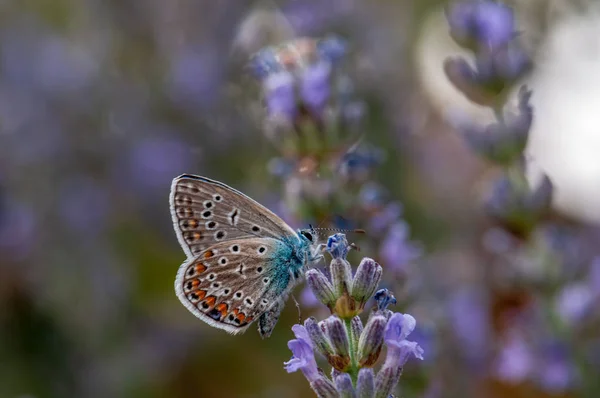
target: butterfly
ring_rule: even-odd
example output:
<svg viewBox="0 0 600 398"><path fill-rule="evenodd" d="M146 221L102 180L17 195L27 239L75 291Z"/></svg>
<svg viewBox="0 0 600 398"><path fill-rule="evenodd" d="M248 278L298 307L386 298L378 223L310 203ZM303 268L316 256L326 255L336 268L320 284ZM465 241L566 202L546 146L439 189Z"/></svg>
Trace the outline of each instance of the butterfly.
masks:
<svg viewBox="0 0 600 398"><path fill-rule="evenodd" d="M317 234L311 229L295 230L267 208L240 192L220 182L194 175L185 174L173 179L170 195L170 206L174 228L179 242L188 258L179 268L175 281L175 291L182 304L197 317L212 326L234 334L244 333L253 321L258 321L259 334L264 338L270 336L278 320L290 291L302 280L309 265L323 257L321 253L325 245L317 242Z"/></svg>

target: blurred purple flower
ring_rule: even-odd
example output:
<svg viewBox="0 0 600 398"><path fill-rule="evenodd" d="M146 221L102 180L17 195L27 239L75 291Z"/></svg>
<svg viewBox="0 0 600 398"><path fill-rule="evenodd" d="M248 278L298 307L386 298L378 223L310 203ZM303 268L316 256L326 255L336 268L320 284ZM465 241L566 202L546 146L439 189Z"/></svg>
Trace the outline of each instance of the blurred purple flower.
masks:
<svg viewBox="0 0 600 398"><path fill-rule="evenodd" d="M321 117L330 98L331 94L331 73L332 71L330 62L323 61L307 67L303 73L300 89L300 96L303 102L310 111L317 117Z"/></svg>
<svg viewBox="0 0 600 398"><path fill-rule="evenodd" d="M359 194L359 200L362 206L369 210L378 208L384 205L388 195L386 190L379 184L375 182L369 181L362 185Z"/></svg>
<svg viewBox="0 0 600 398"><path fill-rule="evenodd" d="M288 2L282 7L282 11L286 18L292 26L294 32L301 35L307 35L319 33L325 29L330 30L333 23L337 20L342 19L350 13L356 6L355 0L336 0L325 2L314 0L304 0L302 1L296 1Z"/></svg>
<svg viewBox="0 0 600 398"><path fill-rule="evenodd" d="M470 0L457 2L449 6L446 11L446 15L450 28L451 35L458 43L467 47L473 47L472 43L476 43L478 46L493 49L507 44L512 40L515 35L515 21L512 9L505 5L496 1L484 0Z"/></svg>
<svg viewBox="0 0 600 398"><path fill-rule="evenodd" d="M538 381L545 390L553 394L559 394L564 392L572 386L575 379L576 372L569 358L569 350L565 345L555 341L541 348L540 353L539 364L537 368Z"/></svg>
<svg viewBox="0 0 600 398"><path fill-rule="evenodd" d="M461 289L450 298L449 303L448 312L450 324L464 356L470 363L473 369L478 369L484 362L489 351L490 338L489 319L485 296L480 291Z"/></svg>
<svg viewBox="0 0 600 398"><path fill-rule="evenodd" d="M530 68L530 61L527 55L519 47L513 46L488 54L476 54L475 69L465 59L458 57L445 59L444 70L449 80L471 101L481 105L493 107L497 105L499 95L503 93L506 88L514 84Z"/></svg>
<svg viewBox="0 0 600 398"><path fill-rule="evenodd" d="M73 228L77 232L86 232L86 235L93 235L101 230L106 223L106 219L110 209L110 200L108 191L92 179L86 176L80 176L71 178L64 183L60 190L59 213L69 227Z"/></svg>
<svg viewBox="0 0 600 398"><path fill-rule="evenodd" d="M55 93L62 94L79 90L87 87L98 74L100 58L98 59L99 54L92 54L90 48L85 48L72 44L68 39L57 36L50 36L44 38L40 43L35 63L37 80L39 86L51 94Z"/></svg>
<svg viewBox="0 0 600 398"><path fill-rule="evenodd" d="M293 75L289 72L284 71L271 74L265 79L264 84L265 99L268 113L270 117L282 117L291 122L296 116L298 110L295 89L295 83Z"/></svg>
<svg viewBox="0 0 600 398"><path fill-rule="evenodd" d="M171 59L167 78L168 86L172 97L184 107L197 112L199 108L205 108L215 103L219 98L219 90L223 75L223 69L220 63L219 54L212 50L201 50L190 48L184 48Z"/></svg>
<svg viewBox="0 0 600 398"><path fill-rule="evenodd" d="M134 147L131 152L129 164L133 185L143 189L158 189L162 192L165 186L168 186L174 177L181 174L187 170L191 169L192 162L191 157L191 151L185 143L172 138L150 138L141 142Z"/></svg>
<svg viewBox="0 0 600 398"><path fill-rule="evenodd" d="M26 256L31 250L36 241L35 236L37 229L37 222L35 214L32 208L24 204L13 201L8 199L4 205L2 219L0 226L0 250L5 251L16 259Z"/></svg>
<svg viewBox="0 0 600 398"><path fill-rule="evenodd" d="M275 51L271 46L266 48L262 49L251 57L247 67L250 73L256 78L262 80L268 76L283 71L284 69L275 55Z"/></svg>
<svg viewBox="0 0 600 398"><path fill-rule="evenodd" d="M535 369L535 356L530 346L521 334L516 331L512 331L507 337L502 346L495 365L495 373L501 380L516 384L520 383L529 378Z"/></svg>
<svg viewBox="0 0 600 398"><path fill-rule="evenodd" d="M484 128L476 125L466 118L455 116L451 118L450 122L464 135L465 139L473 151L496 163L507 165L511 164L518 160L523 156L533 118L533 110L529 102L531 95L531 91L524 85L519 92L519 113L509 115L506 121L502 120L495 123L491 124Z"/></svg>
<svg viewBox="0 0 600 398"><path fill-rule="evenodd" d="M378 234L382 232L387 228L393 223L399 220L403 212L403 205L399 202L390 202L384 206L381 210L377 212L370 218L368 226L370 233Z"/></svg>
<svg viewBox="0 0 600 398"><path fill-rule="evenodd" d="M336 62L344 58L347 52L347 46L346 42L342 39L334 36L324 38L317 43L317 50L321 58L330 62Z"/></svg>
<svg viewBox="0 0 600 398"><path fill-rule="evenodd" d="M380 255L383 261L384 266L396 272L401 272L406 271L406 268L410 262L420 257L423 251L422 248L409 240L409 227L407 223L401 220L391 226L380 247Z"/></svg>
<svg viewBox="0 0 600 398"><path fill-rule="evenodd" d="M580 282L578 283L573 283L564 287L559 294L556 300L556 308L564 322L571 326L575 325L585 319L593 308L595 295L599 293L593 291L587 283Z"/></svg>

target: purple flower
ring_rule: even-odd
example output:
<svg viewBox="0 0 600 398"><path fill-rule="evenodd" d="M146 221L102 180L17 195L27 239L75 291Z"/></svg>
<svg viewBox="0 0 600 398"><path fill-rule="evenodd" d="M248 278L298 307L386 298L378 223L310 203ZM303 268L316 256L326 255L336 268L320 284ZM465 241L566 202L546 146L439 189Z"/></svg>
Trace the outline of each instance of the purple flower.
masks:
<svg viewBox="0 0 600 398"><path fill-rule="evenodd" d="M342 39L338 37L331 36L320 40L317 44L317 50L321 58L330 62L336 62L342 59L346 55L347 51L347 46L346 42Z"/></svg>
<svg viewBox="0 0 600 398"><path fill-rule="evenodd" d="M392 225L380 248L380 254L383 260L384 267L388 267L396 271L404 271L409 263L422 255L422 249L418 246L408 240L409 227L407 223L401 220Z"/></svg>
<svg viewBox="0 0 600 398"><path fill-rule="evenodd" d="M349 245L345 235L341 233L336 233L328 238L327 242L326 249L331 255L335 259L345 259L347 255L350 250L350 245Z"/></svg>
<svg viewBox="0 0 600 398"><path fill-rule="evenodd" d="M309 382L313 382L322 377L318 370L314 355L313 347L305 327L301 325L294 325L292 329L296 337L297 338L288 342L288 348L292 351L293 355L289 361L284 363L285 368L288 373L294 372L301 370Z"/></svg>
<svg viewBox="0 0 600 398"><path fill-rule="evenodd" d="M331 76L331 64L328 62L319 62L315 64L307 67L303 73L300 89L300 95L303 102L310 111L316 116L320 117L323 113L324 109L328 102L331 94L331 84L330 80Z"/></svg>
<svg viewBox="0 0 600 398"><path fill-rule="evenodd" d="M497 361L495 365L497 376L502 380L514 383L519 383L530 377L531 374L534 369L534 355L529 345L520 333L515 332L510 334L507 340L502 347Z"/></svg>
<svg viewBox="0 0 600 398"><path fill-rule="evenodd" d="M369 221L369 232L375 233L379 233L386 229L393 223L399 219L403 212L403 205L399 202L391 202L386 204L382 209L374 214Z"/></svg>
<svg viewBox="0 0 600 398"><path fill-rule="evenodd" d="M518 47L511 46L492 53L476 54L475 69L464 59L459 57L446 59L444 63L444 70L449 80L471 101L477 104L491 107L497 105L499 96L509 87L513 84L528 70L530 63L528 56Z"/></svg>
<svg viewBox="0 0 600 398"><path fill-rule="evenodd" d="M520 89L519 98L519 114L510 114L506 121L502 120L482 128L465 119L455 117L454 122L455 127L462 132L469 146L477 153L499 164L508 165L513 163L521 157L525 149L529 135L529 131L533 120L533 110L529 103L531 92L525 85Z"/></svg>
<svg viewBox="0 0 600 398"><path fill-rule="evenodd" d="M503 4L494 1L486 0L479 1L464 1L453 4L446 11L447 20L450 26L450 35L460 44L467 47L473 47L473 43L479 46L493 49L508 44L513 38L515 34L515 21L512 9Z"/></svg>
<svg viewBox="0 0 600 398"><path fill-rule="evenodd" d="M576 371L571 362L569 356L569 352L566 346L560 342L555 341L542 347L541 352L541 359L537 367L538 379L539 384L547 391L553 394L559 394L565 392L573 383L576 377Z"/></svg>
<svg viewBox="0 0 600 398"><path fill-rule="evenodd" d="M553 192L553 185L548 177L544 176L540 185L536 189L531 189L523 176L522 181L514 176L503 175L494 183L490 192L485 200L485 208L487 213L501 223L506 228L516 233L527 234L536 224L539 218L547 211L551 204Z"/></svg>
<svg viewBox="0 0 600 398"><path fill-rule="evenodd" d="M285 71L271 74L265 79L264 84L265 98L268 114L272 116L282 117L290 121L294 119L298 111L295 90L295 84L293 75Z"/></svg>
<svg viewBox="0 0 600 398"><path fill-rule="evenodd" d="M398 383L403 367L411 356L423 360L423 349L415 342L407 341L406 338L414 329L416 325L416 321L411 315L405 314L395 313L389 320L385 331L384 340L388 350L385 362L377 376L376 385L377 396L388 396Z"/></svg>
<svg viewBox="0 0 600 398"><path fill-rule="evenodd" d="M389 320L385 330L384 341L388 348L388 355L385 362L390 361L399 366L404 366L408 359L412 356L422 360L424 352L419 345L414 342L407 341L406 338L412 333L416 326L416 322L415 318L408 314L395 313Z"/></svg>
<svg viewBox="0 0 600 398"><path fill-rule="evenodd" d="M249 62L248 67L251 74L255 77L261 80L274 73L281 72L283 68L276 56L273 47L268 47L261 50L254 55L252 57Z"/></svg>
<svg viewBox="0 0 600 398"><path fill-rule="evenodd" d="M375 293L374 298L377 304L378 311L385 311L390 304L396 305L397 301L395 297L391 291L385 288L379 290Z"/></svg>

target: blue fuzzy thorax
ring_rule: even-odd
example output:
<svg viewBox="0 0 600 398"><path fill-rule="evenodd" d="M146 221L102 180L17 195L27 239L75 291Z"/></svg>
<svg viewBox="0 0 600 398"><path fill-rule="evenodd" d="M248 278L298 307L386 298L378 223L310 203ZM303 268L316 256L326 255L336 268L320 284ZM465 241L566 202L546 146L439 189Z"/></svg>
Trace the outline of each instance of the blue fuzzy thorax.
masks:
<svg viewBox="0 0 600 398"><path fill-rule="evenodd" d="M296 280L304 275L304 267L310 258L311 242L304 236L298 233L298 235L285 238L278 246L273 257L273 276L274 290L277 295L282 294L288 287L291 281L292 274Z"/></svg>

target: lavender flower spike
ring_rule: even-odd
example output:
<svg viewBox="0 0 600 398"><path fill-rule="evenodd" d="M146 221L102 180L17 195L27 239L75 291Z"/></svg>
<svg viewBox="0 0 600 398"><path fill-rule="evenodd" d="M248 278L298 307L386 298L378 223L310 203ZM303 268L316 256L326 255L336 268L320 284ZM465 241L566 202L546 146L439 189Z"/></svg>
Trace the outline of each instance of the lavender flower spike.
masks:
<svg viewBox="0 0 600 398"><path fill-rule="evenodd" d="M395 313L390 319L386 327L384 339L388 349L386 360L377 377L376 384L376 397L387 398L398 383L403 367L410 357L414 356L419 359L423 359L423 349L415 342L406 341L406 337L415 329L416 321L411 315L405 314Z"/></svg>

